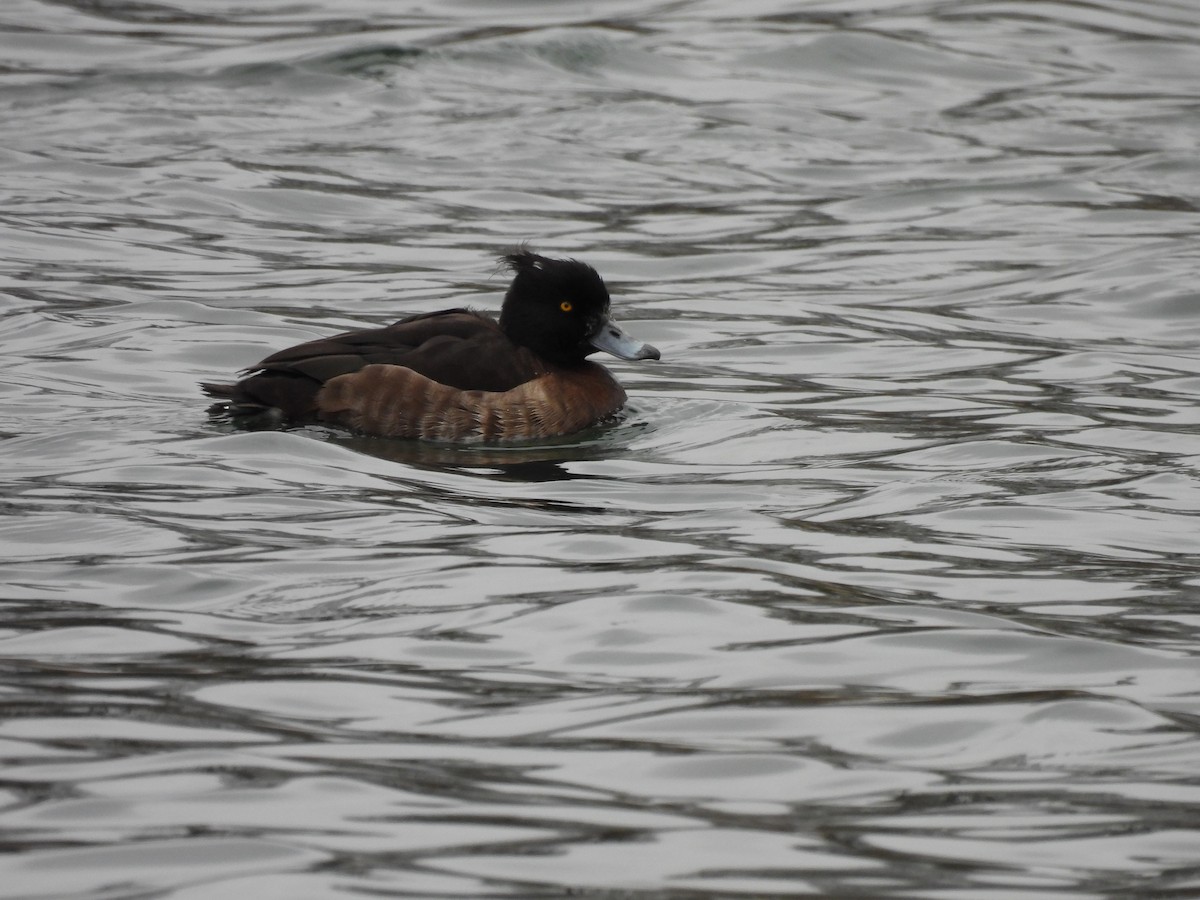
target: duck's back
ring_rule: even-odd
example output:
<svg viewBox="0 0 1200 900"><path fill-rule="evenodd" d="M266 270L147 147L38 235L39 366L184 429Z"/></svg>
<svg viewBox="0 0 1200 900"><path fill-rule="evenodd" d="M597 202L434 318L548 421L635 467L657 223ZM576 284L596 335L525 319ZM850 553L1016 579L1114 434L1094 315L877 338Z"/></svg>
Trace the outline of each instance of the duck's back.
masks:
<svg viewBox="0 0 1200 900"><path fill-rule="evenodd" d="M386 327L353 331L304 343L276 353L248 368L249 376L234 385L204 385L210 395L229 402L232 413L242 415L276 409L289 421L321 418L317 397L326 383L340 376L352 374L374 365L401 366L433 382L460 391L505 392L544 374L545 366L534 353L509 341L492 317L466 309L453 309L410 317Z"/></svg>

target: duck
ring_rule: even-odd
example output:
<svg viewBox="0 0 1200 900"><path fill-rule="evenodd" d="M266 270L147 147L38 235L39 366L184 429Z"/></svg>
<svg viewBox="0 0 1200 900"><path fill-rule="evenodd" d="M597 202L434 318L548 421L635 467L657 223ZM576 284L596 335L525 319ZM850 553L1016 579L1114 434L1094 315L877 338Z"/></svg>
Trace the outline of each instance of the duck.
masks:
<svg viewBox="0 0 1200 900"><path fill-rule="evenodd" d="M629 335L611 318L608 286L594 268L578 260L544 257L523 245L500 258L513 275L497 319L480 309L456 308L410 316L385 327L361 329L317 339L284 349L243 370L235 383L201 383L203 393L218 401L211 409L243 424L324 423L372 436L432 441L504 444L567 436L609 420L625 403L628 395L606 367L587 358L600 350L624 360L660 360L660 350Z"/></svg>

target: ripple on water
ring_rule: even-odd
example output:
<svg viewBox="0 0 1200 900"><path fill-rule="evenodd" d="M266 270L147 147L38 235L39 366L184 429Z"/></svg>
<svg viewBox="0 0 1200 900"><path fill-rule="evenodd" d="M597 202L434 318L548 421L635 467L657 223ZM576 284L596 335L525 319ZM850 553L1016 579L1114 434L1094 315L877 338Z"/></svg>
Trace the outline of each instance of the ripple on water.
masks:
<svg viewBox="0 0 1200 900"><path fill-rule="evenodd" d="M1112 0L1089 4L939 6L674 3L400 5L358 0L330 14L278 3L203 12L29 1L0 13L5 48L0 281L3 606L2 883L23 897L438 896L697 893L706 896L1183 896L1194 882L1197 743L1195 516L1198 509L1194 261L1199 21L1189 8ZM526 238L545 251L589 260L609 279L619 319L665 351L660 364L609 363L630 394L629 408L605 426L540 446L464 448L386 441L313 426L242 433L207 417L195 382L228 376L274 349L325 334L455 305L496 309L505 284L495 257Z"/></svg>

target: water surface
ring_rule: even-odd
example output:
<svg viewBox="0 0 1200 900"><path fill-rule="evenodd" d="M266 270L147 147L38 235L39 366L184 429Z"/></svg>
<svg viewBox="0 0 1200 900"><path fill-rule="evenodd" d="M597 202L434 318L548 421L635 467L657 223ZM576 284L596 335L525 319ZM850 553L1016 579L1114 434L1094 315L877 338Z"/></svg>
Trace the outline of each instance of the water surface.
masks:
<svg viewBox="0 0 1200 900"><path fill-rule="evenodd" d="M1200 194L1200 15L1188 2L625 2L137 4L17 0L0 10L0 187L2 553L0 879L11 898L442 897L1188 897L1200 892L1200 614L1200 411L1200 296L1195 287ZM466 449L370 439L316 426L242 433L209 419L197 388L297 340L458 304L496 310L506 282L494 259L517 240L593 263L608 279L622 323L664 351L661 364L611 362L632 400L618 423L542 447Z"/></svg>

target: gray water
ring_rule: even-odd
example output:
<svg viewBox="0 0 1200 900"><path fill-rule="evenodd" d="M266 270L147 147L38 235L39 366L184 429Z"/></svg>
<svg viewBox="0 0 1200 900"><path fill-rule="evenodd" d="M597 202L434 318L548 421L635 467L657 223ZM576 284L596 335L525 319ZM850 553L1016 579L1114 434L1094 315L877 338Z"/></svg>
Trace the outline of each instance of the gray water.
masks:
<svg viewBox="0 0 1200 900"><path fill-rule="evenodd" d="M3 618L0 622L0 894L7 898L112 898L601 897L1163 898L1200 896L1200 213L1200 7L1189 0L590 2L109 2L9 0L0 9L0 277ZM370 439L316 426L241 433L208 418L196 382L222 378L290 342L459 304L496 310L506 282L495 258L518 241L598 267L627 329L663 349L662 363L609 363L631 396L620 422L548 445L487 451Z"/></svg>

